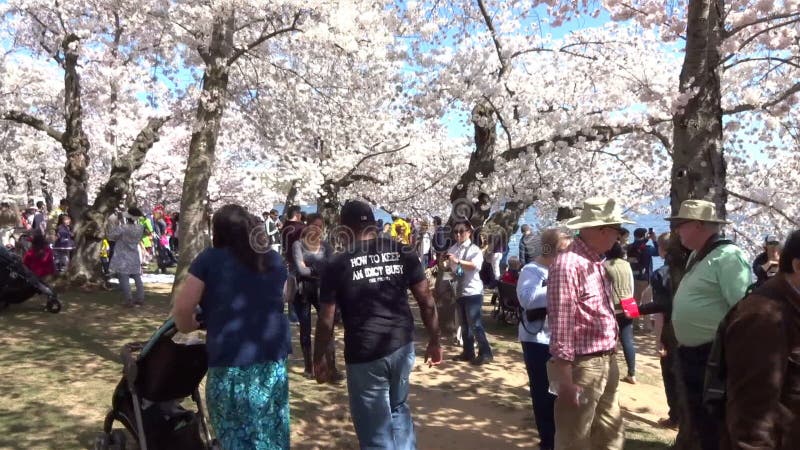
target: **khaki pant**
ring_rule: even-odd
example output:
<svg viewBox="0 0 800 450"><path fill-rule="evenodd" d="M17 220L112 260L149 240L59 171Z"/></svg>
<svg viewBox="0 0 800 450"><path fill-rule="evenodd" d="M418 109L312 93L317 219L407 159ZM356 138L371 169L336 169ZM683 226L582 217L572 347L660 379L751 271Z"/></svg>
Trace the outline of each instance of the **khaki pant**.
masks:
<svg viewBox="0 0 800 450"><path fill-rule="evenodd" d="M556 398L554 414L556 427L555 442L555 450L622 450L624 443L624 426L618 399L619 370L617 364L616 355L612 355L576 357L572 370L573 382L583 388L581 405L577 406L559 397ZM549 369L547 374L553 373Z"/></svg>

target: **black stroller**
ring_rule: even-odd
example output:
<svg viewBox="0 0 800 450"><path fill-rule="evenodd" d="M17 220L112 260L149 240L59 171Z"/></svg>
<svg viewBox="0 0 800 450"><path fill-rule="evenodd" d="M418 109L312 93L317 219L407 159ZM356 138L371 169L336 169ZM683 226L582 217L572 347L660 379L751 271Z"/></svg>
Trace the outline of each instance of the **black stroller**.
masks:
<svg viewBox="0 0 800 450"><path fill-rule="evenodd" d="M10 304L21 303L38 294L46 296L45 310L56 314L61 310L62 305L54 291L23 265L19 257L0 245L0 311Z"/></svg>
<svg viewBox="0 0 800 450"><path fill-rule="evenodd" d="M126 448L127 435L122 429L113 429L114 422L118 421L133 435L141 450L216 450L220 448L210 431L205 416L204 404L199 392L199 385L207 370L207 357L205 343L179 344L172 341L177 331L173 319L168 319L146 343L129 343L122 347L123 376L113 392L111 411L106 415L103 432L95 442L95 450L122 450ZM196 405L196 411L184 408L180 403L189 396Z"/></svg>

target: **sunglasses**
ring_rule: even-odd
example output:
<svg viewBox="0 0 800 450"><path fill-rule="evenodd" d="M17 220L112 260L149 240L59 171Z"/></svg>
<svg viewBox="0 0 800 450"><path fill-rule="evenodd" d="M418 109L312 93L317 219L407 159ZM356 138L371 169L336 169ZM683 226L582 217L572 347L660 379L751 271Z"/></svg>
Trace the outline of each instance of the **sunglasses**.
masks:
<svg viewBox="0 0 800 450"><path fill-rule="evenodd" d="M462 234L467 233L470 231L467 229L460 229L458 230L454 230L455 234Z"/></svg>

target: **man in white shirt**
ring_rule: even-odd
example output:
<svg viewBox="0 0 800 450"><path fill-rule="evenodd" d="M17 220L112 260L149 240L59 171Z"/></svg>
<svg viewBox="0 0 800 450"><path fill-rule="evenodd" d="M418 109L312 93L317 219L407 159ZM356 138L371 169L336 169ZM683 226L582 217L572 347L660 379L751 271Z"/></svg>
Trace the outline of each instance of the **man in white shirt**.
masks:
<svg viewBox="0 0 800 450"><path fill-rule="evenodd" d="M281 224L278 218L278 212L276 209L272 209L269 213L265 215L265 231L271 243L271 248L280 254L281 241L280 236L280 230Z"/></svg>
<svg viewBox="0 0 800 450"><path fill-rule="evenodd" d="M453 359L457 361L467 361L474 365L482 365L493 361L492 350L486 336L482 323L481 316L483 300L483 284L480 278L480 271L483 261L483 257L481 249L470 241L473 226L467 221L455 223L454 230L456 242L448 251L448 258L450 270L454 273L456 280L457 309L462 326L463 352ZM476 339L479 351L476 358L474 347Z"/></svg>

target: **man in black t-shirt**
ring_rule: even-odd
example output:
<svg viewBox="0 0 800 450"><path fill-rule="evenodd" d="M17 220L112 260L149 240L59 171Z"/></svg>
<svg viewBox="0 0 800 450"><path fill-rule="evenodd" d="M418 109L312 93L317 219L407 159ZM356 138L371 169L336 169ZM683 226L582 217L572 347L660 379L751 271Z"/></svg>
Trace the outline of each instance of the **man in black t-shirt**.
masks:
<svg viewBox="0 0 800 450"><path fill-rule="evenodd" d="M363 202L351 201L344 205L341 212L341 225L350 233L350 243L344 252L334 255L322 272L320 284L320 308L315 340L314 357L315 376L320 384L329 381L331 376L330 361L326 360L327 349L331 342L335 308L340 309L345 331L345 360L347 364L347 382L351 413L361 448L382 449L415 449L416 445L411 416L407 401L410 374L415 358L413 338L414 321L408 301L409 287L418 303L421 316L429 336L425 359L432 366L442 361L437 314L420 261L413 249L394 240L377 238L374 216L370 207Z"/></svg>

